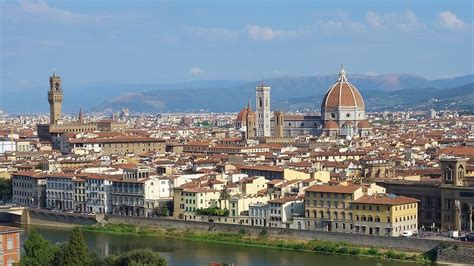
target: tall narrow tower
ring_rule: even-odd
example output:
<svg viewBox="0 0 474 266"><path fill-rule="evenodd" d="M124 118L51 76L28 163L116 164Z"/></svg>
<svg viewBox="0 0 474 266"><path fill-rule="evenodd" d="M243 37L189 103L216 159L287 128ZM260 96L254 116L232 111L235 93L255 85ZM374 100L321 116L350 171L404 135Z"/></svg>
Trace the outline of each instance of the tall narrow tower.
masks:
<svg viewBox="0 0 474 266"><path fill-rule="evenodd" d="M48 100L50 107L50 124L52 125L56 125L61 118L62 103L63 97L63 93L61 83L61 78L58 76L53 72L53 74L49 79L50 85L50 89L48 92Z"/></svg>
<svg viewBox="0 0 474 266"><path fill-rule="evenodd" d="M274 136L277 137L281 138L284 137L284 115L282 111L275 111L274 114L275 125L274 126Z"/></svg>
<svg viewBox="0 0 474 266"><path fill-rule="evenodd" d="M270 108L270 96L271 86L265 86L262 79L261 85L256 87L256 111L257 117L256 121L257 127L257 136L271 136L271 130L270 121L271 117Z"/></svg>

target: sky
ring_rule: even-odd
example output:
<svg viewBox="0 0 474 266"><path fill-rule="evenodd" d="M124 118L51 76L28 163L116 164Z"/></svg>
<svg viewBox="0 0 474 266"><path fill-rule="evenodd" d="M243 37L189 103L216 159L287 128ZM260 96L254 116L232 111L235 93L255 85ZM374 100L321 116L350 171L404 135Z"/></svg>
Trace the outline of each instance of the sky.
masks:
<svg viewBox="0 0 474 266"><path fill-rule="evenodd" d="M349 74L413 73L431 79L474 73L473 36L473 1L452 0L442 1L247 1L104 1L36 1L32 0L12 1L0 0L1 6L0 26L1 72L0 89L4 91L45 86L53 68L62 78L64 83L80 86L90 84L133 84L173 82L207 79L257 80L263 77L323 75L337 73L342 63Z"/></svg>

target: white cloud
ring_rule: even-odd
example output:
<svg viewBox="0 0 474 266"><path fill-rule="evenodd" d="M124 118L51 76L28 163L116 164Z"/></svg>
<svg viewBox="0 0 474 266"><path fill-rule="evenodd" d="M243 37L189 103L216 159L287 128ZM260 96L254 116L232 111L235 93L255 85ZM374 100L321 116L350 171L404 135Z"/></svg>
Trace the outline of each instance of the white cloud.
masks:
<svg viewBox="0 0 474 266"><path fill-rule="evenodd" d="M456 16L456 14L455 14L450 11L446 11L438 14L438 22L440 26L447 29L451 29L456 30L463 29L465 25L464 21L463 21Z"/></svg>
<svg viewBox="0 0 474 266"><path fill-rule="evenodd" d="M368 25L373 28L380 28L381 26L380 16L374 12L370 11L368 11L366 15L366 20Z"/></svg>
<svg viewBox="0 0 474 266"><path fill-rule="evenodd" d="M194 67L189 70L189 74L193 76L200 76L204 74L205 72L204 70L198 67Z"/></svg>
<svg viewBox="0 0 474 266"><path fill-rule="evenodd" d="M37 1L21 0L20 3L20 10L24 13L41 17L42 18L64 22L97 22L103 20L109 16L99 16L83 14L75 13L71 11L67 10L60 9L56 7L50 6L46 1L42 0Z"/></svg>
<svg viewBox="0 0 474 266"><path fill-rule="evenodd" d="M316 32L332 35L352 33L358 33L365 32L366 28L365 24L357 21L352 20L345 12L341 11L331 12L323 13L318 15L319 20L316 23Z"/></svg>
<svg viewBox="0 0 474 266"><path fill-rule="evenodd" d="M246 25L243 29L252 40L257 41L271 41L275 39L282 38L280 39L287 38L298 38L310 35L310 31L302 29L288 30L280 30L274 29L268 26L250 25Z"/></svg>
<svg viewBox="0 0 474 266"><path fill-rule="evenodd" d="M408 10L400 12L394 13L382 13L380 14L369 10L366 14L365 20L368 26L373 29L395 29L405 31L411 31L420 29L426 26L422 23L421 23L416 15L412 10Z"/></svg>
<svg viewBox="0 0 474 266"><path fill-rule="evenodd" d="M182 29L188 33L196 37L210 39L223 39L230 40L238 38L239 33L238 30L234 30L222 28L211 28L195 26L186 26Z"/></svg>

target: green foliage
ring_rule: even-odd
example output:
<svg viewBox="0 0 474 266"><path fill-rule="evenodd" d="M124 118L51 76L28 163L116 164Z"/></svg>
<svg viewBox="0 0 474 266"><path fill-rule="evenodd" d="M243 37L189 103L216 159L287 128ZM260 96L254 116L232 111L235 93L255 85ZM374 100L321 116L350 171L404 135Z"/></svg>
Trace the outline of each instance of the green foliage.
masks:
<svg viewBox="0 0 474 266"><path fill-rule="evenodd" d="M229 214L229 210L225 209L224 210L217 207L211 207L209 208L204 208L198 209L197 208L196 213L200 215L221 216L228 216Z"/></svg>
<svg viewBox="0 0 474 266"><path fill-rule="evenodd" d="M58 248L46 240L35 230L31 228L28 238L24 244L25 255L21 258L20 265L31 266L36 266L47 265L52 264L58 251Z"/></svg>
<svg viewBox="0 0 474 266"><path fill-rule="evenodd" d="M68 243L64 246L64 250L62 255L59 260L60 261L60 265L65 266L87 265L91 258L89 250L86 244L83 236L79 228L75 227L72 231L71 237Z"/></svg>
<svg viewBox="0 0 474 266"><path fill-rule="evenodd" d="M268 234L266 230L267 229L263 229L259 234L259 238L265 238L269 235Z"/></svg>
<svg viewBox="0 0 474 266"><path fill-rule="evenodd" d="M12 196L12 184L11 179L7 178L0 178L0 200L4 201L8 201L11 200Z"/></svg>
<svg viewBox="0 0 474 266"><path fill-rule="evenodd" d="M91 266L127 266L138 265L142 266L147 265L167 265L166 260L157 253L150 250L132 250L118 257L114 256L110 256L103 258L99 256L96 252L91 252L86 245L82 234L78 227L74 228L70 239L67 243L56 245L51 244L33 229L30 230L29 236L24 245L25 253L20 262L20 266L80 266L84 265ZM118 227L110 226L109 229L126 228L130 230L129 226L122 225ZM146 231L146 227L141 227L135 231Z"/></svg>
<svg viewBox="0 0 474 266"><path fill-rule="evenodd" d="M144 265L163 266L167 265L166 260L157 253L147 249L136 249L138 250L133 250L126 253L122 255L115 259L114 265L120 266L139 265Z"/></svg>

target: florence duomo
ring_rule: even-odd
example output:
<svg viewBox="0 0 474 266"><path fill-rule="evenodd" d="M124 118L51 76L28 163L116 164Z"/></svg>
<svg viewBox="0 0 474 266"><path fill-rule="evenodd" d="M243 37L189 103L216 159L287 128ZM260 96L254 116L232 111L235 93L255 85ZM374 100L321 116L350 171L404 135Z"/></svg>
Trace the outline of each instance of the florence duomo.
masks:
<svg viewBox="0 0 474 266"><path fill-rule="evenodd" d="M327 137L351 137L358 136L362 137L369 136L372 132L372 127L366 118L364 101L360 93L354 85L349 82L345 69L341 66L338 79L325 93L321 106L321 111L319 116L311 115L287 115L280 111L275 111L271 117L270 108L270 95L271 87L263 84L256 87L256 113L251 112L250 104L239 112L236 119L236 127L247 133L249 125L254 125L257 134L254 137L275 137L279 138L309 135ZM257 124L249 123L247 120L249 114L256 118ZM248 137L253 135L245 134Z"/></svg>

